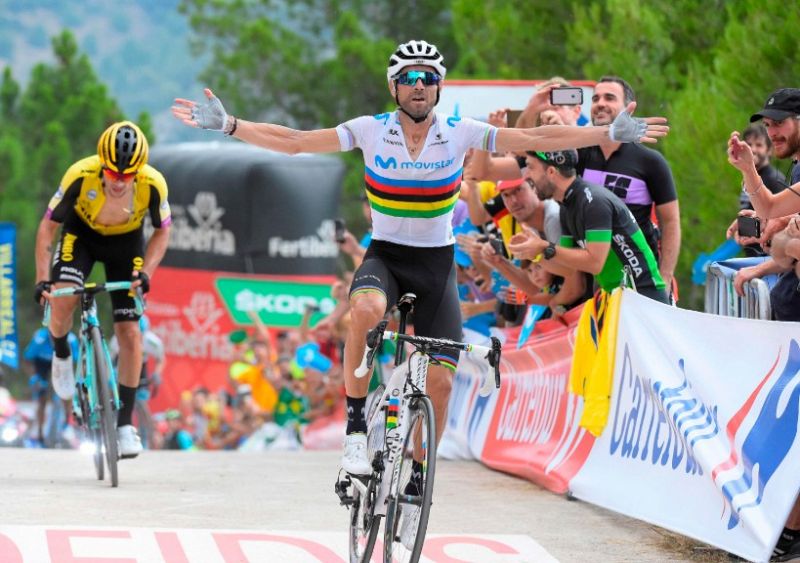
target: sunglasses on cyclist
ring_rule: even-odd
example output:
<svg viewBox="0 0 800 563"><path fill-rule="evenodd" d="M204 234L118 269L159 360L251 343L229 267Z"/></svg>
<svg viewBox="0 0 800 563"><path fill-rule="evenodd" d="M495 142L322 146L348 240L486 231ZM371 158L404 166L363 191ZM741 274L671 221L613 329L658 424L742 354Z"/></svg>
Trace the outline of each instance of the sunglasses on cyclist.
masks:
<svg viewBox="0 0 800 563"><path fill-rule="evenodd" d="M126 182L130 181L134 179L137 173L122 174L114 171L108 168L104 168L103 173L105 177L112 181L121 182Z"/></svg>
<svg viewBox="0 0 800 563"><path fill-rule="evenodd" d="M416 85L416 82L421 79L424 85L427 86L437 85L443 79L440 75L434 72L428 71L409 71L396 75L394 78L398 84L412 86Z"/></svg>

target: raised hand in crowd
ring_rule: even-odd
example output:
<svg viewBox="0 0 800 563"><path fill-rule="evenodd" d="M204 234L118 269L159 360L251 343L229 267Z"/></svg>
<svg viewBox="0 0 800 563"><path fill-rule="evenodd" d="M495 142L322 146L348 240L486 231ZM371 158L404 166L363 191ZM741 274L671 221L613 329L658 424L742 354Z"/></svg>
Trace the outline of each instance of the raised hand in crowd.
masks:
<svg viewBox="0 0 800 563"><path fill-rule="evenodd" d="M736 219L730 224L726 232L726 238L734 238L737 244L743 247L754 244L759 244L764 251L770 253L770 244L775 235L785 230L790 222L797 215L790 215L783 217L778 217L767 220L761 220L761 237L757 238L740 236L738 232L738 217L742 216L757 217L755 210L746 209L739 212Z"/></svg>
<svg viewBox="0 0 800 563"><path fill-rule="evenodd" d="M517 127L535 127L545 111L552 110L553 106L550 102L550 91L563 85L557 82L549 82L539 87L530 98L520 117L517 122Z"/></svg>
<svg viewBox="0 0 800 563"><path fill-rule="evenodd" d="M546 110L540 114L540 119L541 125L566 125L566 124L559 114L553 110Z"/></svg>
<svg viewBox="0 0 800 563"><path fill-rule="evenodd" d="M344 230L344 237L343 241L339 243L340 250L351 257L356 267L363 261L363 258L366 253L366 248L362 247L357 239L349 230Z"/></svg>
<svg viewBox="0 0 800 563"><path fill-rule="evenodd" d="M487 119L488 123L496 127L504 128L509 126L507 119L508 109L500 109L502 110L497 110L490 113Z"/></svg>

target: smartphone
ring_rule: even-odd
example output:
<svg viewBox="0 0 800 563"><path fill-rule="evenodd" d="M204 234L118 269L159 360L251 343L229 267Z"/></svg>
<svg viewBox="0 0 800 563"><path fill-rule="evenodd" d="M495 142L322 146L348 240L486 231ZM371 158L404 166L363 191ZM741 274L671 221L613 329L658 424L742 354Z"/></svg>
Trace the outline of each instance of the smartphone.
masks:
<svg viewBox="0 0 800 563"><path fill-rule="evenodd" d="M758 217L744 216L739 216L737 220L737 226L739 237L749 237L760 238L761 234L760 220Z"/></svg>
<svg viewBox="0 0 800 563"><path fill-rule="evenodd" d="M502 240L498 238L491 238L490 243L497 255L502 256L504 255L504 245Z"/></svg>
<svg viewBox="0 0 800 563"><path fill-rule="evenodd" d="M335 231L334 234L334 238L337 243L343 243L345 240L345 232L346 228L344 219L338 218L334 220Z"/></svg>
<svg viewBox="0 0 800 563"><path fill-rule="evenodd" d="M583 102L583 89L579 87L561 87L559 88L555 88L550 91L550 103L553 105L581 105Z"/></svg>
<svg viewBox="0 0 800 563"><path fill-rule="evenodd" d="M510 128L514 128L523 110L507 110L507 126Z"/></svg>

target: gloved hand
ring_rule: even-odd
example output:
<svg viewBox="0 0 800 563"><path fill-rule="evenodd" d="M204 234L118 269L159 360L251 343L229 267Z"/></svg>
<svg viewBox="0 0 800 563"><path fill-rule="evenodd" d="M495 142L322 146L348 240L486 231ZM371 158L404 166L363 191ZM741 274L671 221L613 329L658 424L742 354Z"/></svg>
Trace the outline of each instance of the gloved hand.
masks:
<svg viewBox="0 0 800 563"><path fill-rule="evenodd" d="M143 271L134 271L132 278L133 283L138 280L141 281L140 287L143 295L144 294L148 293L150 288L150 281L149 277L147 273Z"/></svg>
<svg viewBox="0 0 800 563"><path fill-rule="evenodd" d="M196 123L199 128L220 131L224 131L228 123L228 115L220 100L212 94L205 103L199 104L195 104L191 109L191 117Z"/></svg>
<svg viewBox="0 0 800 563"><path fill-rule="evenodd" d="M48 280L43 280L36 283L35 287L34 298L35 302L39 305L43 305L42 301L43 297L43 292L47 291L49 292L52 287L53 283Z"/></svg>
<svg viewBox="0 0 800 563"><path fill-rule="evenodd" d="M641 138L645 135L648 126L644 119L632 117L630 113L626 111L621 111L611 124L609 128L609 138L613 141L626 143L631 142L639 142Z"/></svg>

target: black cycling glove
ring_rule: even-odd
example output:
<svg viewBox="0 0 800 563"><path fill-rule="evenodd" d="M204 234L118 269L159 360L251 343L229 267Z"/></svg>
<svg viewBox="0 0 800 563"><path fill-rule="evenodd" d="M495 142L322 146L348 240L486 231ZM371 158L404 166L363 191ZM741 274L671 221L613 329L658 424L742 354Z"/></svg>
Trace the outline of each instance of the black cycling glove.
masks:
<svg viewBox="0 0 800 563"><path fill-rule="evenodd" d="M43 292L51 290L53 284L52 281L44 280L36 283L35 287L34 296L35 303L42 306Z"/></svg>
<svg viewBox="0 0 800 563"><path fill-rule="evenodd" d="M133 281L141 280L140 288L143 294L149 293L150 287L150 281L149 277L147 273L143 271L138 271L136 276L134 276Z"/></svg>

